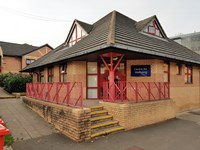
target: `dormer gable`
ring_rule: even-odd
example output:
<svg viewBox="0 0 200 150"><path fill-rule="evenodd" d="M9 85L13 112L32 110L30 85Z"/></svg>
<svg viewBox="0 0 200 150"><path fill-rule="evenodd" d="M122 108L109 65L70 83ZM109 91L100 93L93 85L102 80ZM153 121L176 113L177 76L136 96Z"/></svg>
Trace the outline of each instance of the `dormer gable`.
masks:
<svg viewBox="0 0 200 150"><path fill-rule="evenodd" d="M167 39L167 36L164 31L156 16L151 16L153 17L150 17L141 21L137 22L136 25L137 29L141 32L147 34L157 37L165 39Z"/></svg>
<svg viewBox="0 0 200 150"><path fill-rule="evenodd" d="M71 46L75 44L82 39L88 35L92 28L92 25L76 20L75 19L72 25L66 40L65 43L65 45L70 47Z"/></svg>

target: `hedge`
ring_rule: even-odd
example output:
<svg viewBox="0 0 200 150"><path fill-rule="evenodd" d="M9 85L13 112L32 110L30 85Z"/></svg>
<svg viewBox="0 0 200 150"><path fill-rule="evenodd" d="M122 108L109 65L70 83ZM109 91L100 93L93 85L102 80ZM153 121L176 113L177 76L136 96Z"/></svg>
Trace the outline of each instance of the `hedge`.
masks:
<svg viewBox="0 0 200 150"><path fill-rule="evenodd" d="M11 73L7 73L5 74L0 74L0 87L4 87L4 79L11 75Z"/></svg>
<svg viewBox="0 0 200 150"><path fill-rule="evenodd" d="M9 73L7 74L1 74L0 76L0 80L1 84L4 88L7 91L11 93L14 92L25 92L26 90L26 83L31 82L32 82L32 77L29 75L13 74Z"/></svg>

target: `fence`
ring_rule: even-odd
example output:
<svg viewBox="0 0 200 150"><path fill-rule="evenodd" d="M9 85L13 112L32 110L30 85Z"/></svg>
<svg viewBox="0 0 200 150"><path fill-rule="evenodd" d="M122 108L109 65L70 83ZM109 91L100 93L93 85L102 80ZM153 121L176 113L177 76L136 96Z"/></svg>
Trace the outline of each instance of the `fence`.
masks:
<svg viewBox="0 0 200 150"><path fill-rule="evenodd" d="M122 81L115 83L112 85L110 87L108 82L104 82L103 85L103 100L106 101L122 101L122 102L126 100L137 102L143 101L158 100L166 99L170 98L170 88L169 83L165 82L127 82ZM114 89L114 91L111 91L111 89Z"/></svg>
<svg viewBox="0 0 200 150"><path fill-rule="evenodd" d="M83 87L81 82L70 82L60 83L54 82L56 83L27 83L26 86L26 96L42 100L64 105L83 108Z"/></svg>

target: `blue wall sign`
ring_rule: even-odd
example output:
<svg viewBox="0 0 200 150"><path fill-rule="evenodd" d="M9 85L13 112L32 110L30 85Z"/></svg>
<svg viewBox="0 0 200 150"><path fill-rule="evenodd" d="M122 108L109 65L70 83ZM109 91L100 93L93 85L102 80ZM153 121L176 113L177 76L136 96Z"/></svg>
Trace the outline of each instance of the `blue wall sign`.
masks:
<svg viewBox="0 0 200 150"><path fill-rule="evenodd" d="M149 65L132 65L131 68L131 76L142 77L140 76L144 77L147 76L151 76L151 66Z"/></svg>

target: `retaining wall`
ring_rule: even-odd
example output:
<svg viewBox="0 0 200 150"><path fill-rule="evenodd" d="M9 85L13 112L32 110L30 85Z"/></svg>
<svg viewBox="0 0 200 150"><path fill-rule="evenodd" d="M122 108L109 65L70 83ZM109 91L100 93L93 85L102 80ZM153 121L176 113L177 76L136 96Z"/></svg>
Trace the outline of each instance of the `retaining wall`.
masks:
<svg viewBox="0 0 200 150"><path fill-rule="evenodd" d="M48 102L38 100L26 97L22 97L25 104L42 117L50 123L54 125L56 129L57 129L62 133L72 139L78 142L91 139L90 138L91 132L91 124L90 120L91 114L91 109L87 108L82 109L69 107Z"/></svg>
<svg viewBox="0 0 200 150"><path fill-rule="evenodd" d="M127 129L127 130L152 124L167 120L173 118L175 118L175 104L173 100L169 99L167 100L152 101L136 103L132 102L124 103L117 103L105 102L101 102L101 103L107 111L108 109L109 114L113 115L114 119L115 120L119 121L119 124Z"/></svg>

